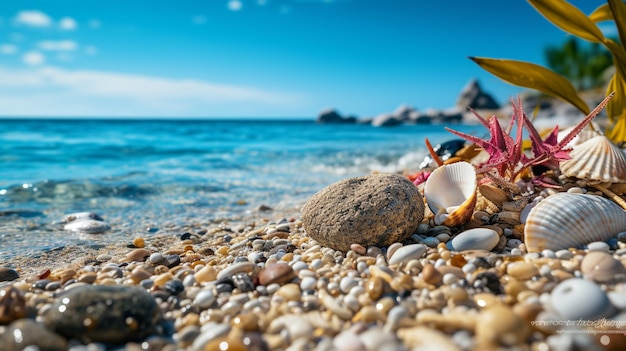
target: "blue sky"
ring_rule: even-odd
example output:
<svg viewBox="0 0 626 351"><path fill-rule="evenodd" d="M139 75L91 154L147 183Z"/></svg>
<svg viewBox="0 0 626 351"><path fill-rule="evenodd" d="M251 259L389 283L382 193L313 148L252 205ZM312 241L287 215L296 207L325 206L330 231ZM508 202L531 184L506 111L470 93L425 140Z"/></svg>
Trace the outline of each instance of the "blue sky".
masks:
<svg viewBox="0 0 626 351"><path fill-rule="evenodd" d="M3 0L0 9L0 116L147 117L315 117L320 110L333 106L343 113L363 117L393 110L401 104L408 104L420 110L452 107L460 91L470 79L475 78L502 104L521 90L492 77L466 57L473 56L517 59L544 64L543 51L546 45L560 45L568 36L547 21L524 0L433 1L419 0L206 0L202 1L128 0L91 1L83 0ZM570 2L588 14L605 2L598 0L576 0Z"/></svg>

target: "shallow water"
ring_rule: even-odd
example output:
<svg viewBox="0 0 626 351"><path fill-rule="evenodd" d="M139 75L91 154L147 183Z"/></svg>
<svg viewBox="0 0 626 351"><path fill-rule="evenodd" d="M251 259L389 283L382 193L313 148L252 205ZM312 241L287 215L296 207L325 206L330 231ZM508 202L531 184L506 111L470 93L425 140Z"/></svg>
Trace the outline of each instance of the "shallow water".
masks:
<svg viewBox="0 0 626 351"><path fill-rule="evenodd" d="M347 177L363 175L376 171L385 172L415 171L426 154L423 137L428 137L434 144L456 138L440 125L420 125L391 128L377 128L365 125L318 125L311 121L249 120L51 120L16 119L0 121L0 265L9 264L12 257L30 255L71 245L95 245L130 240L138 234L145 236L153 235L166 225L213 221L250 215L261 205L271 206L275 212L292 211L303 204L309 196L329 184ZM102 235L80 235L63 230L63 215L90 210L102 216L113 229ZM455 126L456 130L483 133L481 126Z"/></svg>

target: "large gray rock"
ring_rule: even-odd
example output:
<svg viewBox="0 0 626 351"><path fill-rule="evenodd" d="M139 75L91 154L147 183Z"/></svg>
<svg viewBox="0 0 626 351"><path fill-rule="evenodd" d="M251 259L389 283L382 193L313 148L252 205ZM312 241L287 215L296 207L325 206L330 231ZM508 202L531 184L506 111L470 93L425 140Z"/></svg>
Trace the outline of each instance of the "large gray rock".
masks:
<svg viewBox="0 0 626 351"><path fill-rule="evenodd" d="M465 109L469 107L478 110L484 109L491 110L495 110L500 108L500 106L492 96L484 91L476 79L472 79L462 90L456 104L456 106L462 109Z"/></svg>
<svg viewBox="0 0 626 351"><path fill-rule="evenodd" d="M160 311L152 295L140 288L127 286L117 286L92 285L75 288L60 296L44 314L44 322L47 328L68 338L74 338L86 342L101 342L113 344L120 344L135 340L140 340L153 333L160 318Z"/></svg>
<svg viewBox="0 0 626 351"><path fill-rule="evenodd" d="M305 205L302 211L302 217L303 225L308 235L323 245L346 252L350 249L350 245L356 243L365 246L385 246L404 240L414 233L424 216L424 204L421 194L415 185L407 179L399 175L393 174L372 174L366 176L346 179L333 184L312 196Z"/></svg>
<svg viewBox="0 0 626 351"><path fill-rule="evenodd" d="M351 116L347 117L342 116L339 112L334 109L326 109L319 113L316 121L320 124L343 124L356 123L357 121L356 117Z"/></svg>
<svg viewBox="0 0 626 351"><path fill-rule="evenodd" d="M393 114L387 113L383 113L374 117L372 121L372 125L378 127L385 127L396 126L402 124L404 121L400 119L396 116Z"/></svg>

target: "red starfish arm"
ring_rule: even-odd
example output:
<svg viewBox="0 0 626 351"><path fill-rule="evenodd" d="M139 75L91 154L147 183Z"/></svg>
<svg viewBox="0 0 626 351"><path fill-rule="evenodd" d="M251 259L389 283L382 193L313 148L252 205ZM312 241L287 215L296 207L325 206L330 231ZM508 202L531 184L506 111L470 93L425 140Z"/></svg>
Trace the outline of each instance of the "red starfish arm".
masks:
<svg viewBox="0 0 626 351"><path fill-rule="evenodd" d="M557 150L562 149L584 129L601 111L608 103L615 94L615 92L613 92L606 97L605 97L599 105L592 111L579 123L553 148Z"/></svg>

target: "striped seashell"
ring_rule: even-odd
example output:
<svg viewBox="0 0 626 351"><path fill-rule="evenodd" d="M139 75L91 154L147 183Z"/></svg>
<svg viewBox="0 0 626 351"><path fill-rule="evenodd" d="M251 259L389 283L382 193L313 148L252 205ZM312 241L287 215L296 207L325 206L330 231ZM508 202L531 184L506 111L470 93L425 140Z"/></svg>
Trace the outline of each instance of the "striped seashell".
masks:
<svg viewBox="0 0 626 351"><path fill-rule="evenodd" d="M593 241L607 241L621 232L626 231L626 211L610 200L599 196L587 194L569 193L564 192L551 195L541 201L530 210L524 228L524 236L525 244L529 252L538 252L545 249L556 250L574 248L582 248Z"/></svg>
<svg viewBox="0 0 626 351"><path fill-rule="evenodd" d="M561 162L560 167L562 174L568 177L573 177L579 179L595 181L603 183L621 183L626 182L626 158L621 149L616 146L605 136L600 135L590 139L583 143L575 146L569 154L572 159Z"/></svg>
<svg viewBox="0 0 626 351"><path fill-rule="evenodd" d="M437 225L456 226L467 222L472 216L476 202L477 195L476 194L477 184L475 168L468 162L463 161L441 166L434 170L427 180L424 187L424 196L430 209L435 215L435 222Z"/></svg>

